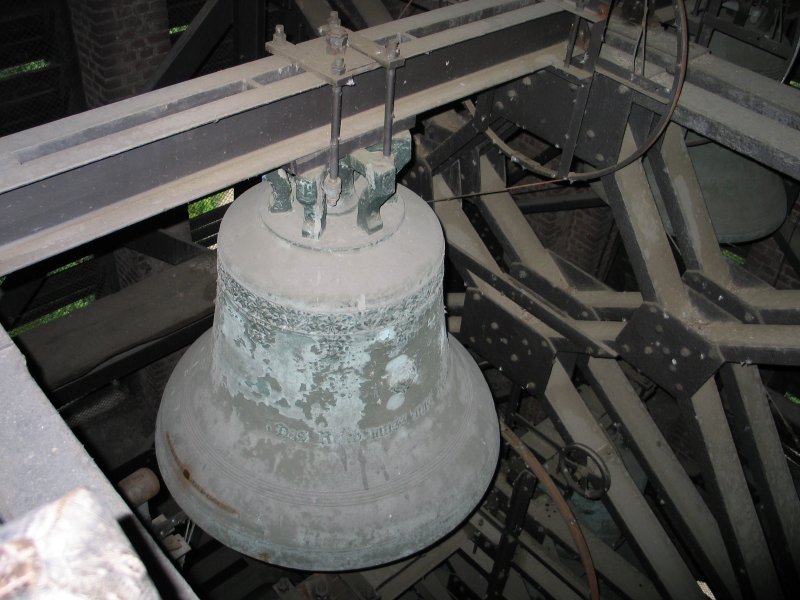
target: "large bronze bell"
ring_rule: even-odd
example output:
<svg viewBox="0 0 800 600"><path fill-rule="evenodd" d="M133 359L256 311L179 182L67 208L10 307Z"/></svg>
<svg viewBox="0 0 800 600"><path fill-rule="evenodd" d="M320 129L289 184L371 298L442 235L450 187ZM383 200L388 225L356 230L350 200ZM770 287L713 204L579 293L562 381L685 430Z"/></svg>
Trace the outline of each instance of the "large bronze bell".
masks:
<svg viewBox="0 0 800 600"><path fill-rule="evenodd" d="M394 166L382 163L379 153L354 154L344 170L342 198L336 206L325 206L321 170L294 179L281 172L241 196L226 214L219 232L217 305L213 327L186 352L169 381L159 413L156 436L157 459L166 484L180 506L201 527L222 542L250 556L282 566L311 570L347 570L385 563L421 550L454 529L476 506L493 477L499 450L498 426L491 396L479 369L463 347L446 333L442 296L444 239L437 219L423 200L401 185L383 206L379 187L394 186Z"/></svg>

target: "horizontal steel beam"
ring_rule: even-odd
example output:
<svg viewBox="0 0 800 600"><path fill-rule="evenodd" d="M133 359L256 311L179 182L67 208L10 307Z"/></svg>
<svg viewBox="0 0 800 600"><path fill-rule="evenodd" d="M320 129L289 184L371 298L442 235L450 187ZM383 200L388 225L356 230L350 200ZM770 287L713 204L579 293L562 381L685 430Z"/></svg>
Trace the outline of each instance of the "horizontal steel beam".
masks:
<svg viewBox="0 0 800 600"><path fill-rule="evenodd" d="M321 78L302 71L282 57L270 57L0 139L0 204L7 210L0 226L0 273L7 273L235 183L323 150L329 141L330 93ZM512 0L502 2L478 0L362 31L361 36L378 41L400 34L406 65L398 70L395 112L398 127L408 126L417 114L556 63L562 55L572 16L557 6ZM383 120L384 75L377 62L356 76L344 92L342 134L344 150L378 141ZM317 38L302 45L310 49L326 41Z"/></svg>
<svg viewBox="0 0 800 600"><path fill-rule="evenodd" d="M706 48L693 44L689 48L689 62L680 102L673 116L674 122L698 133L795 179L800 179L800 107L797 90L753 71L739 67L709 53ZM647 52L648 68L642 81L663 97L670 92L676 63L674 34L651 27L647 37ZM612 19L609 24L609 32L603 55L609 63L627 71L631 65L631 56L638 43L639 27L624 23L622 19Z"/></svg>
<svg viewBox="0 0 800 600"><path fill-rule="evenodd" d="M0 197L6 218L0 226L0 274L5 274L57 254L164 211L309 155L320 162L328 141L330 102L324 80L279 57L271 57L130 99L0 139ZM418 114L547 68L563 69L564 48L575 6L558 0L538 4L531 0L475 0L364 30L359 35L379 42L400 34L406 65L397 72L396 128L409 127ZM710 56L693 46L688 81L674 120L790 175L799 177L800 132L785 125L797 122L791 90ZM350 49L352 62L360 68L344 93L343 152L380 140L385 78L377 63L367 64ZM671 35L660 33L647 42L654 47L649 54L665 71L650 73L650 84L669 85ZM612 22L607 55L626 63L629 32ZM319 38L300 45L310 50L326 42Z"/></svg>
<svg viewBox="0 0 800 600"><path fill-rule="evenodd" d="M4 384L0 392L0 439L2 443L0 460L0 523L17 518L45 503L53 501L80 486L91 490L119 523L141 556L148 558L148 569L162 597L188 599L196 598L195 594L112 486L48 400L27 371L25 359L4 330L0 329L0 375Z"/></svg>

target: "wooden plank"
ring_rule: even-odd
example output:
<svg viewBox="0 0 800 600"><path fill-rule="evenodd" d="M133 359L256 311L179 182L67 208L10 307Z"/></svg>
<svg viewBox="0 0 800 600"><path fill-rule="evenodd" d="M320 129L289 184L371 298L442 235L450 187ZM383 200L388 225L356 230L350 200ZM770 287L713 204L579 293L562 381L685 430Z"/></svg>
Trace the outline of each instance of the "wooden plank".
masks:
<svg viewBox="0 0 800 600"><path fill-rule="evenodd" d="M37 374L41 385L47 389L55 389L81 376L110 359L141 344L160 338L185 327L213 313L216 290L216 253L208 253L151 276L110 296L102 298L85 308L19 335L17 341L27 356L31 370Z"/></svg>

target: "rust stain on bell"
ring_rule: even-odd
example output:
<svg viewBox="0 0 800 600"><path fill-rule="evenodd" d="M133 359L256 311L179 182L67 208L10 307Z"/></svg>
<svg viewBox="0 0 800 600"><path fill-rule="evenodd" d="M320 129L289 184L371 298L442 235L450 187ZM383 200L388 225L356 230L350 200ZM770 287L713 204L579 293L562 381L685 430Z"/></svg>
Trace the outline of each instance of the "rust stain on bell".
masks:
<svg viewBox="0 0 800 600"><path fill-rule="evenodd" d="M230 506L218 499L201 486L198 482L192 479L191 473L190 469L179 460L169 433L165 433L165 439L174 463L179 468L182 478L193 487L206 499L220 509L233 515L237 515L237 511Z"/></svg>
<svg viewBox="0 0 800 600"><path fill-rule="evenodd" d="M275 186L265 182L240 197L226 214L219 233L217 305L213 327L188 350L171 376L159 414L156 451L164 480L183 510L207 532L239 551L277 565L310 570L345 570L385 563L421 550L452 530L472 511L489 485L497 461L499 437L492 399L480 372L465 350L446 333L442 294L444 241L438 221L424 201L402 186L379 210L377 231L373 211L368 234L355 214L365 206L382 174L356 174L335 208L322 205L324 229L318 238L302 234L310 204L284 203L276 210ZM313 173L304 180L306 194L316 181ZM185 464L193 465L189 477L184 478Z"/></svg>

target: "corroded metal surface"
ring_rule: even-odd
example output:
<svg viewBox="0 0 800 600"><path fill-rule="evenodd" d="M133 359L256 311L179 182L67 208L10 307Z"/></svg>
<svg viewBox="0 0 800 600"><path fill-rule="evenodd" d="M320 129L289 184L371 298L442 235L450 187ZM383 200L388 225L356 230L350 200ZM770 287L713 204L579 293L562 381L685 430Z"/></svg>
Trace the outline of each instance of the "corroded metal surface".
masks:
<svg viewBox="0 0 800 600"><path fill-rule="evenodd" d="M343 570L384 563L420 550L446 534L467 516L488 487L497 459L499 439L491 397L478 367L458 343L446 335L442 302L443 237L437 219L420 198L402 187L381 211L384 227L371 236L357 226L355 210L329 215L324 236L317 240L302 237L302 207L279 213L269 211L272 186L261 184L240 198L227 214L219 238L219 282L215 326L190 349L176 368L164 397L156 435L159 464L168 487L185 511L207 531L228 545L257 558L286 566L317 570Z"/></svg>

